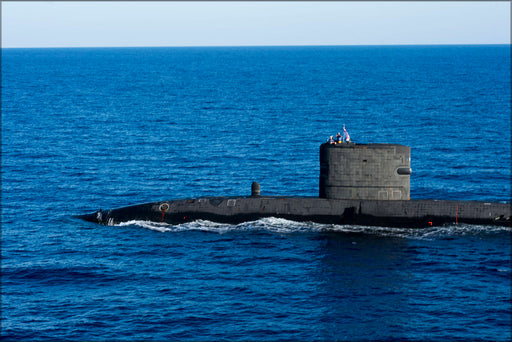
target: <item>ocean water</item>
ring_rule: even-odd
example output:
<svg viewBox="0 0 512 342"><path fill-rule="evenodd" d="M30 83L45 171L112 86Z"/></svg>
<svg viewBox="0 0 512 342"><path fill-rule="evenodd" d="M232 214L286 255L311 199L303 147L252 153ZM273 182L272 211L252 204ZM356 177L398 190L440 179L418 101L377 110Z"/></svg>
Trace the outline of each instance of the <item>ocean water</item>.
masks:
<svg viewBox="0 0 512 342"><path fill-rule="evenodd" d="M17 49L2 49L1 193L1 340L68 340L83 341L130 340L244 340L428 340L455 341L459 340L506 341L511 340L511 227L449 225L421 230L301 223L272 218L232 225L201 221L174 226L135 220L110 227L76 220L73 215L139 203L187 197L249 195L252 181L260 182L262 195L318 196L319 145L345 125L355 143L396 143L410 146L412 159L411 198L478 200L511 203L511 90L510 45L481 46L415 46Z"/></svg>

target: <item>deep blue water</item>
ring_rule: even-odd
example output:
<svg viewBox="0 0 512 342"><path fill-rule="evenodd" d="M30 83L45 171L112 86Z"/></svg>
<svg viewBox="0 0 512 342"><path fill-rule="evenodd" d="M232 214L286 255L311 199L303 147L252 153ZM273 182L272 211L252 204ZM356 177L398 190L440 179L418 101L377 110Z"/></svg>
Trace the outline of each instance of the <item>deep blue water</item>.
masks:
<svg viewBox="0 0 512 342"><path fill-rule="evenodd" d="M318 196L319 145L345 125L355 143L396 143L412 146L411 198L455 199L511 202L511 89L510 46L307 47L2 49L2 216L1 332L3 340L330 340L509 340L511 336L511 229L482 226L452 225L421 230L309 224L269 218L234 226L202 221L176 226L144 222L129 222L114 226L102 226L76 220L72 215L128 205L174 198L249 194L252 181L260 182L263 195Z"/></svg>

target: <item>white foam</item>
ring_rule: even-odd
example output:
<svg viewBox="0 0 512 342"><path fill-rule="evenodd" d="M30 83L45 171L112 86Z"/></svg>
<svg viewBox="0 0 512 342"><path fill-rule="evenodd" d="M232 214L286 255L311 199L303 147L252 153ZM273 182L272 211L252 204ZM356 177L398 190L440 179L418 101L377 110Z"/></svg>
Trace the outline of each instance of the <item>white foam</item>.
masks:
<svg viewBox="0 0 512 342"><path fill-rule="evenodd" d="M121 227L128 226L137 226L148 229L162 232L173 231L172 226L166 223L159 223L150 221L132 220L131 221L123 222L116 225L117 226Z"/></svg>
<svg viewBox="0 0 512 342"><path fill-rule="evenodd" d="M299 222L272 217L241 223L236 225L223 223L218 223L205 220L198 220L176 225L147 221L134 220L121 223L116 225L121 227L130 226L135 226L160 232L177 232L194 230L212 232L220 234L236 231L265 230L271 232L281 234L292 234L297 233L320 232L357 233L363 234L392 237L415 239L436 239L445 237L484 234L493 234L505 232L512 232L512 227L471 225L464 224L458 225L445 225L437 227L419 228L400 228L369 226L324 224L309 222Z"/></svg>

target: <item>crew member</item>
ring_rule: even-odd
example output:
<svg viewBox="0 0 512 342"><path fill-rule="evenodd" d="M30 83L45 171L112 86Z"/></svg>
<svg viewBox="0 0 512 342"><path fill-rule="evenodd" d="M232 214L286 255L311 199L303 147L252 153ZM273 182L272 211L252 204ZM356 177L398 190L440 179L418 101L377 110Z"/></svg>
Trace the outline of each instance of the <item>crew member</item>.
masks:
<svg viewBox="0 0 512 342"><path fill-rule="evenodd" d="M343 141L342 135L341 135L339 131L336 136L336 143L342 143Z"/></svg>

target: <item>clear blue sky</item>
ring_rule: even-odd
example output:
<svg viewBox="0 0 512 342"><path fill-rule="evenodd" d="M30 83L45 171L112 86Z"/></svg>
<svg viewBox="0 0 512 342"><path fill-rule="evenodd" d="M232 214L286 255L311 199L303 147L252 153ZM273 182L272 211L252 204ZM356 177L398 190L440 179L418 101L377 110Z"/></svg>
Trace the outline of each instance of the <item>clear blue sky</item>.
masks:
<svg viewBox="0 0 512 342"><path fill-rule="evenodd" d="M417 44L510 44L510 1L484 2L402 2L226 2L18 2L2 1L2 47L62 47L147 46L233 46L268 45L352 45Z"/></svg>

